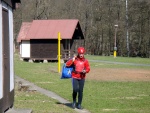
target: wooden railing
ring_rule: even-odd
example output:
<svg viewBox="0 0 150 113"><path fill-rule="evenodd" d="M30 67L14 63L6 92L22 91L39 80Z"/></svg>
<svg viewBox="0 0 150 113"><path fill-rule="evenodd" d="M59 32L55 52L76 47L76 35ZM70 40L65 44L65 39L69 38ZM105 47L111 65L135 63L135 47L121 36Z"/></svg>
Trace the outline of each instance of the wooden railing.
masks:
<svg viewBox="0 0 150 113"><path fill-rule="evenodd" d="M68 59L74 56L75 52L75 51L68 50L64 50L63 52L62 50L62 57L60 58L64 59Z"/></svg>

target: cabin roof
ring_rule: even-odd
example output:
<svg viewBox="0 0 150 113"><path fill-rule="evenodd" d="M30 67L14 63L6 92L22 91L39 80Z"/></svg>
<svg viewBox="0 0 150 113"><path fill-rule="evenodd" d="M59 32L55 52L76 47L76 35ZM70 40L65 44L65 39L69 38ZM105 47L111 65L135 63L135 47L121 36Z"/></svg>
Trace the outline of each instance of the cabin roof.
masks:
<svg viewBox="0 0 150 113"><path fill-rule="evenodd" d="M30 22L23 22L21 26L20 31L18 35L17 42L21 42L21 40L26 40L26 36L30 28L32 23Z"/></svg>
<svg viewBox="0 0 150 113"><path fill-rule="evenodd" d="M82 31L80 27L79 20L75 19L62 19L58 20L33 20L30 24L28 23L23 24L25 23L23 23L20 30L17 41L20 42L22 40L39 39L58 39L58 32L60 32L62 40L63 39L72 39L74 34L75 30L78 29L82 38L84 38L83 35ZM23 35L25 36L22 36Z"/></svg>

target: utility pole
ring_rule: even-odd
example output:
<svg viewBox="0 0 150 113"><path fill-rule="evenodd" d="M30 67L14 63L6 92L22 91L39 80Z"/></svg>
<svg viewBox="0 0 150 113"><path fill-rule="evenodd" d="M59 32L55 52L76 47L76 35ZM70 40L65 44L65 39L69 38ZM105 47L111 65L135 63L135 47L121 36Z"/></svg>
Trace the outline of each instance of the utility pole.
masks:
<svg viewBox="0 0 150 113"><path fill-rule="evenodd" d="M128 0L126 0L126 42L127 46L126 44L127 48L127 55L129 58L129 50L130 52L129 47L129 39L128 26Z"/></svg>
<svg viewBox="0 0 150 113"><path fill-rule="evenodd" d="M114 58L116 58L117 54L117 49L116 42L116 38L118 25L117 23L115 26L114 24L115 30L114 43Z"/></svg>

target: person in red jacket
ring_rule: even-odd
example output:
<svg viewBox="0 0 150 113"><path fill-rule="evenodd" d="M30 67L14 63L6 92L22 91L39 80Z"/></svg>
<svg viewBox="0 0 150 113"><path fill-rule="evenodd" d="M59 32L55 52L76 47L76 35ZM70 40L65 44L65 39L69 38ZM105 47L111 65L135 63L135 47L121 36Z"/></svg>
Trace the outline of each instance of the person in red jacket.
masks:
<svg viewBox="0 0 150 113"><path fill-rule="evenodd" d="M88 60L84 58L86 57L84 57L85 49L83 47L79 47L77 50L78 54L79 55L75 56L71 59L66 62L66 66L72 66L73 64L74 70L72 72L72 81L73 91L72 95L73 101L72 105L73 109L76 107L76 99L78 93L78 102L77 107L78 109L82 109L81 105L83 96L83 91L84 85L86 74L87 73L90 71L90 66Z"/></svg>

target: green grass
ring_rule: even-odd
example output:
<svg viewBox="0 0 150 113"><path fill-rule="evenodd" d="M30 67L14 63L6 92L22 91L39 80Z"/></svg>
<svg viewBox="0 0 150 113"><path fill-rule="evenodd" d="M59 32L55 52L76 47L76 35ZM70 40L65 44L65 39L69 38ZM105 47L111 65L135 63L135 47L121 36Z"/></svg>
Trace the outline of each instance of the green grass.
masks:
<svg viewBox="0 0 150 113"><path fill-rule="evenodd" d="M29 92L17 91L16 89L15 94L15 100L14 107L20 109L18 108L28 109L32 109L33 111L33 113L71 113L69 112L73 113L74 111L70 108L62 104L59 104L57 101L46 96L37 92Z"/></svg>
<svg viewBox="0 0 150 113"><path fill-rule="evenodd" d="M150 109L150 94L149 96L150 91L149 89L150 83L148 82L99 82L87 81L85 88L85 95L84 95L86 98L84 104L84 105L94 113L103 112L105 112L105 110L109 110L112 113L114 109L115 110L114 113L117 111L117 112L122 113L144 113L148 113Z"/></svg>
<svg viewBox="0 0 150 113"><path fill-rule="evenodd" d="M105 112L112 113L149 113L150 109L150 82L104 82L100 81L86 80L85 84L84 93L83 103L83 107L93 113L107 113ZM15 74L31 82L32 82L41 87L47 89L56 93L71 102L72 100L71 94L72 94L71 80L70 79L66 79L64 80L60 79L60 74L51 71L51 68L55 68L57 71L57 63L31 63L25 62L18 60L18 55L15 54ZM38 93L34 94L22 93L19 92L15 98L16 102L15 103L15 107L30 108L37 112L44 113L48 113L52 110L52 112L62 112L60 113L67 112L73 112L73 110L69 108L63 106L59 106L56 101ZM125 68L133 68L138 69L140 68L136 66L118 65L114 66L113 64L98 63L90 62L91 66L91 68ZM115 60L113 58L107 57L105 57L107 58L95 56L97 57L92 56L88 56L89 59L103 59L109 61ZM119 57L119 62L121 62L125 61L124 59L128 62L130 58L123 58ZM142 64L145 63L149 62L149 59L145 59L145 61L142 57ZM41 105L36 101L45 101L45 103L41 103ZM30 104L28 103L32 101L35 104L29 105ZM25 103L21 103L22 100L26 100L25 101ZM147 67L143 67L143 69L148 69ZM42 111L44 106L45 111ZM31 95L30 97L25 95ZM40 107L35 107L37 106L42 106Z"/></svg>

